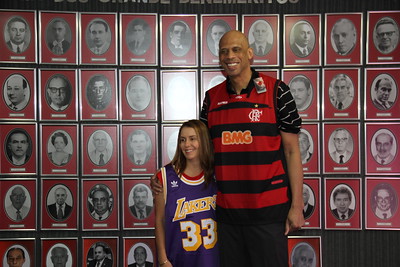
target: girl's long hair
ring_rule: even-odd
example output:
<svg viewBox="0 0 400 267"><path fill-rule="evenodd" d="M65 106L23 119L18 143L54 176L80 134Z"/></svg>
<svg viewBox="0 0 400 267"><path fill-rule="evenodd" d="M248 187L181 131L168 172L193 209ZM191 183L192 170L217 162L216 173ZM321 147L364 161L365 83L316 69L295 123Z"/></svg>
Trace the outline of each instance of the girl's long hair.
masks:
<svg viewBox="0 0 400 267"><path fill-rule="evenodd" d="M177 145L176 151L174 157L171 162L174 168L178 175L181 175L186 168L186 159L180 147L180 142L181 132L184 127L194 128L199 141L199 151L200 165L204 172L205 183L208 185L213 178L214 180L214 156L213 149L209 132L207 127L204 123L199 120L190 120L185 122L184 122L180 128L178 136Z"/></svg>

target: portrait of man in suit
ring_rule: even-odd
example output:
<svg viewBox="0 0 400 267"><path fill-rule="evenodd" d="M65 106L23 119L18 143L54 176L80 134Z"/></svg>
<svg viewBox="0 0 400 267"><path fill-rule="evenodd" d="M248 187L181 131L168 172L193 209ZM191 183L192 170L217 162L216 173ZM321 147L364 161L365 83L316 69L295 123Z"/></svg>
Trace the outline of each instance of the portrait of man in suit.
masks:
<svg viewBox="0 0 400 267"><path fill-rule="evenodd" d="M397 147L394 147L394 143L395 139L393 133L386 129L383 129L378 133L374 136L374 140L376 153L373 156L376 162L381 165L386 165L392 163L395 157Z"/></svg>
<svg viewBox="0 0 400 267"><path fill-rule="evenodd" d="M152 41L151 30L147 22L142 19L138 18L131 21L128 25L126 36L127 44L130 51L134 54L139 56L145 54L149 48Z"/></svg>
<svg viewBox="0 0 400 267"><path fill-rule="evenodd" d="M372 91L372 101L375 107L379 109L380 110L387 110L393 107L394 101L392 100L396 99L397 89L396 85L393 80L391 76L384 74L378 76ZM393 96L391 96L391 95L393 91Z"/></svg>
<svg viewBox="0 0 400 267"><path fill-rule="evenodd" d="M315 198L312 191L308 185L307 184L303 184L303 201L304 205L303 212L304 218L307 219L311 216L314 210L314 204L313 206L310 202L309 203L311 194L312 194L313 199L315 200Z"/></svg>
<svg viewBox="0 0 400 267"><path fill-rule="evenodd" d="M310 136L308 135L304 129L301 129L298 135L300 149L300 153L302 162L302 164L309 162L312 156L313 152L311 148Z"/></svg>
<svg viewBox="0 0 400 267"><path fill-rule="evenodd" d="M150 137L146 131L138 129L138 130L133 131L128 138L127 143L127 150L129 158L135 165L143 165L147 163L151 156L152 143Z"/></svg>
<svg viewBox="0 0 400 267"><path fill-rule="evenodd" d="M87 153L89 153L89 157L94 164L98 166L103 166L108 163L112 156L113 151L112 148L112 142L111 138L108 133L103 130L98 130L93 133L89 139L89 143L91 141L93 149ZM90 149L89 147L88 145L88 149Z"/></svg>
<svg viewBox="0 0 400 267"><path fill-rule="evenodd" d="M51 109L55 111L63 111L70 105L71 101L72 90L71 85L67 78L60 74L56 74L51 76L48 81L46 85L46 100Z"/></svg>
<svg viewBox="0 0 400 267"><path fill-rule="evenodd" d="M301 20L294 25L290 33L290 47L293 53L297 56L302 58L310 55L314 48L315 42L315 33L311 25L307 21Z"/></svg>
<svg viewBox="0 0 400 267"><path fill-rule="evenodd" d="M24 52L29 47L30 43L30 38L29 31L30 31L28 23L20 16L13 16L7 23L7 31L5 34L5 38L7 47L14 53L19 54Z"/></svg>
<svg viewBox="0 0 400 267"><path fill-rule="evenodd" d="M96 184L91 190L88 197L89 197L88 201L89 211L91 212L91 216L96 220L101 221L105 220L111 215L113 206L113 198L111 190L107 186L103 184Z"/></svg>
<svg viewBox="0 0 400 267"><path fill-rule="evenodd" d="M350 134L347 130L342 128L338 128L333 132L331 136L330 141L333 146L330 146L334 148L335 149L330 150L330 155L331 157L336 163L343 164L350 160L351 157L353 152L352 147L353 141L352 143L352 138Z"/></svg>
<svg viewBox="0 0 400 267"><path fill-rule="evenodd" d="M343 110L349 108L353 101L354 97L354 87L353 83L350 78L350 77L345 74L341 74L337 75L331 80L330 85L329 91L331 104L333 105L335 109L339 110Z"/></svg>
<svg viewBox="0 0 400 267"><path fill-rule="evenodd" d="M390 184L386 183L380 183L373 188L371 200L371 206L374 213L378 218L386 220L392 218L395 214L397 210L398 197L396 192L394 188Z"/></svg>
<svg viewBox="0 0 400 267"><path fill-rule="evenodd" d="M101 74L93 75L90 79L87 85L86 90L86 94L89 105L94 109L98 111L102 111L108 107L111 101L112 97L112 90L111 85L107 77Z"/></svg>
<svg viewBox="0 0 400 267"><path fill-rule="evenodd" d="M48 26L46 39L47 41L47 45L49 49L53 54L58 55L62 55L66 53L69 49L71 45L71 30L69 25L64 19L60 18L55 18L50 22Z"/></svg>
<svg viewBox="0 0 400 267"><path fill-rule="evenodd" d="M213 21L209 26L208 30L207 31L207 44L210 51L213 55L218 57L219 55L219 42L221 38L227 31L231 30L231 27L223 20L218 19L218 20Z"/></svg>
<svg viewBox="0 0 400 267"><path fill-rule="evenodd" d="M20 111L24 109L28 105L30 98L30 89L28 81L22 75L18 74L13 74L9 76L4 84L3 91L4 98L8 108L14 111Z"/></svg>
<svg viewBox="0 0 400 267"><path fill-rule="evenodd" d="M145 219L149 216L152 211L153 207L149 205L147 205L149 197L149 188L143 184L139 184L135 186L134 186L132 190L133 190L133 195L132 193L133 201L133 205L129 207L132 213L136 218L141 220ZM151 200L152 196L150 196Z"/></svg>
<svg viewBox="0 0 400 267"><path fill-rule="evenodd" d="M336 21L332 29L331 34L331 40L332 46L335 52L340 55L344 56L350 54L355 46L357 39L357 34L356 29L354 25L350 20L345 18L342 18Z"/></svg>
<svg viewBox="0 0 400 267"><path fill-rule="evenodd" d="M94 245L93 252L93 258L89 263L88 267L113 267L113 262L112 257L111 250L108 245L102 242L98 242Z"/></svg>
<svg viewBox="0 0 400 267"><path fill-rule="evenodd" d="M139 245L134 249L134 257L133 255L135 262L133 263L128 265L128 267L153 267L153 263L148 261L147 260L147 252L145 248L143 246Z"/></svg>
<svg viewBox="0 0 400 267"><path fill-rule="evenodd" d="M11 202L11 205L6 206L6 213L10 219L16 222L20 222L26 218L30 210L30 206L26 205L27 196L29 196L29 192L24 186L20 185L16 185L16 186L10 188L6 195L8 195Z"/></svg>
<svg viewBox="0 0 400 267"><path fill-rule="evenodd" d="M66 203L68 196L69 189L62 185L57 185L54 191L54 203L47 206L48 212L53 219L58 221L62 221L66 219L70 216L73 207Z"/></svg>
<svg viewBox="0 0 400 267"><path fill-rule="evenodd" d="M90 22L90 23L87 29L88 29L88 33L89 39L88 37L86 41L89 48L93 54L98 55L102 55L107 52L110 46L111 36L110 28L107 22L101 19L95 19Z"/></svg>
<svg viewBox="0 0 400 267"><path fill-rule="evenodd" d="M332 194L333 203L335 207L335 208L331 210L334 216L339 220L344 221L350 219L353 214L355 209L351 209L350 206L352 203L352 193L348 187L343 185L338 185L335 189Z"/></svg>
<svg viewBox="0 0 400 267"><path fill-rule="evenodd" d="M30 137L28 133L24 130L19 128L14 128L9 134L6 141L6 154L8 159L13 165L17 166L21 166L27 163L31 157L32 151L32 142Z"/></svg>
<svg viewBox="0 0 400 267"><path fill-rule="evenodd" d="M151 87L149 82L145 76L139 75L134 75L129 81L127 85L126 92L126 98L129 105L133 110L138 111L142 111L146 109L149 105L151 100L152 93L151 92Z"/></svg>
<svg viewBox="0 0 400 267"><path fill-rule="evenodd" d="M249 43L251 48L252 48L255 55L258 56L264 56L268 53L269 53L272 47L272 43L268 41L271 39L273 40L273 34L271 26L269 25L267 21L263 20L256 20L250 28L250 32L254 38L254 42Z"/></svg>
<svg viewBox="0 0 400 267"><path fill-rule="evenodd" d="M169 26L168 31L168 38L167 36L168 46L169 50L176 56L181 57L187 54L191 47L192 40L192 36L191 31L189 27L184 21L180 20L176 21L175 21Z"/></svg>
<svg viewBox="0 0 400 267"><path fill-rule="evenodd" d="M377 22L374 28L374 43L377 50L383 54L388 54L392 52L396 49L399 39L399 29L397 23L392 18L388 17L383 17Z"/></svg>
<svg viewBox="0 0 400 267"><path fill-rule="evenodd" d="M290 91L294 99L296 104L296 108L300 111L303 111L307 109L310 105L312 101L313 95L313 91L312 86L310 81L306 76L302 75L295 75L297 76L293 77L289 84Z"/></svg>

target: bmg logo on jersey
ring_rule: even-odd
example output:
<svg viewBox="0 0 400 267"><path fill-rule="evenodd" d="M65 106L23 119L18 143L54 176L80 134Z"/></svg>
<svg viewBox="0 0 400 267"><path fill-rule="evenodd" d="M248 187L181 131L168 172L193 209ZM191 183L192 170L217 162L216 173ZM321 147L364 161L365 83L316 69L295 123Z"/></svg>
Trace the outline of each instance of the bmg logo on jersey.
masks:
<svg viewBox="0 0 400 267"><path fill-rule="evenodd" d="M222 134L222 144L225 145L244 144L251 144L253 140L252 135L250 130L245 130L247 131L231 131L233 132L227 131L223 131Z"/></svg>

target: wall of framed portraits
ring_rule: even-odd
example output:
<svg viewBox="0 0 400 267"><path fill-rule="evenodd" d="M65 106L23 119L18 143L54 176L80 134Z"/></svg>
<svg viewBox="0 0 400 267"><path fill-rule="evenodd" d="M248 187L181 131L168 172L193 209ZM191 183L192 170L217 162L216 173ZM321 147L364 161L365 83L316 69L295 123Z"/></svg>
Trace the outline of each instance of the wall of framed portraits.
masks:
<svg viewBox="0 0 400 267"><path fill-rule="evenodd" d="M0 41L0 142L0 262L7 267L7 251L15 246L26 253L24 266L52 266L53 254L63 259L67 266L92 266L96 249L103 249L110 266L132 266L140 250L147 255L146 261L157 263L154 235L154 217L150 179L157 169L171 160L175 152L178 128L183 121L199 117L203 96L208 89L226 80L218 61L218 39L230 28L245 32L254 51L253 67L258 71L283 80L289 85L303 122L299 140L305 178L303 189L306 224L302 230L292 233L289 238L290 264L296 261L298 250L307 249L312 251L312 266L399 266L400 254L396 251L400 233L400 114L400 47L399 42L400 2L391 0L375 1L264 0L236 1L188 1L151 0L113 1L14 0L0 2L0 23L3 35Z"/></svg>

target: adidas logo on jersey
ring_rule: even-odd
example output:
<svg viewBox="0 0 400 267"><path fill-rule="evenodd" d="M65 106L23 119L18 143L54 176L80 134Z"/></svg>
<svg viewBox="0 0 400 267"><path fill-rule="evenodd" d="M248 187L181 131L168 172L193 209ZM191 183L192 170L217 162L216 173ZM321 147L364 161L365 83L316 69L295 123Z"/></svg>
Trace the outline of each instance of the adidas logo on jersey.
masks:
<svg viewBox="0 0 400 267"><path fill-rule="evenodd" d="M174 181L171 182L171 187L172 187L175 188L173 187L178 187L178 182L174 180Z"/></svg>

